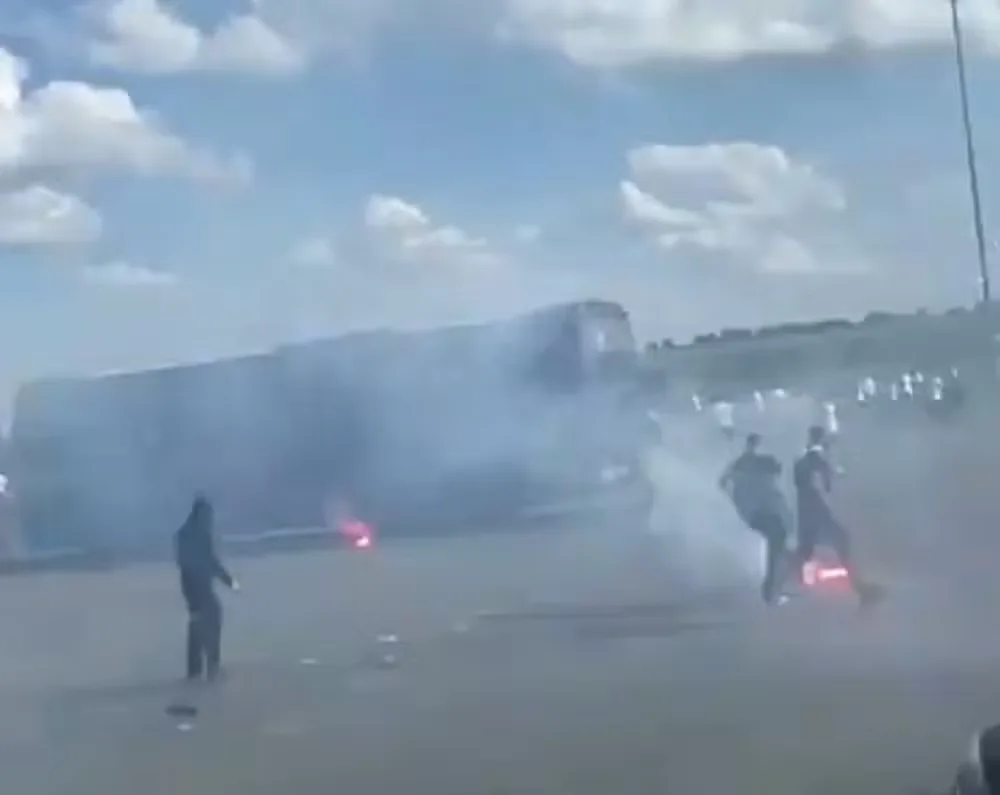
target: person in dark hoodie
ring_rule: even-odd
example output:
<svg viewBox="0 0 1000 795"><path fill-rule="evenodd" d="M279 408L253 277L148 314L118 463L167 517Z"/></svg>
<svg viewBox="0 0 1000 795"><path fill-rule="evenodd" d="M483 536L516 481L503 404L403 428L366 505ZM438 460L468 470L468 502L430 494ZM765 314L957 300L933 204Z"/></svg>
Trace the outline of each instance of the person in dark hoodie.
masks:
<svg viewBox="0 0 1000 795"><path fill-rule="evenodd" d="M789 537L789 510L778 481L783 467L774 456L761 452L761 436L753 432L747 436L744 450L725 470L719 480L719 485L729 496L742 520L764 539L766 546L764 578L762 584L762 596L768 605L783 605L789 599L783 588L788 559L787 549Z"/></svg>
<svg viewBox="0 0 1000 795"><path fill-rule="evenodd" d="M214 510L206 496L198 495L194 500L188 517L176 533L175 543L176 560L180 575L181 588L189 616L187 636L186 675L189 680L197 680L205 673L209 680L215 680L220 673L221 651L222 607L214 588L214 582L218 579L232 590L238 590L238 585L216 555L213 535Z"/></svg>

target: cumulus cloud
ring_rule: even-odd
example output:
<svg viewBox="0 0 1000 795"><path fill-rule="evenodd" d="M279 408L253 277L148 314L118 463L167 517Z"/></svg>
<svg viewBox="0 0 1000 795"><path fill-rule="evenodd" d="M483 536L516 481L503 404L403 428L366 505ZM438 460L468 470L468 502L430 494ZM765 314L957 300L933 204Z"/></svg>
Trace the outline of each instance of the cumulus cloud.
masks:
<svg viewBox="0 0 1000 795"><path fill-rule="evenodd" d="M349 272L356 276L365 269L378 273L379 278L421 275L431 280L440 277L447 279L460 275L464 269L473 278L483 277L490 269L486 266L500 266L505 258L499 248L483 237L474 235L456 225L436 222L421 206L407 199L385 194L373 194L363 204L359 227L345 230L343 235L317 234L305 236L291 246L287 258L292 264L312 268L335 268L342 275Z"/></svg>
<svg viewBox="0 0 1000 795"><path fill-rule="evenodd" d="M325 266L304 268L282 299L268 298L278 305L294 308L281 319L272 311L270 319L286 325L282 337L306 336L375 325L420 326L472 321L513 314L549 303L597 297L620 301L631 310L642 335L687 334L706 329L722 317L749 325L775 316L801 318L804 295L823 283L823 299L839 307L836 289L848 290L843 275L853 262L846 264L796 228L801 216L843 207L843 198L830 179L792 161L769 173L766 193L736 188L712 169L676 166L672 153L642 146L631 153L632 168L622 195L638 205L634 228L657 247L633 247L611 229L594 229L585 247L564 251L559 230L544 247L523 244L537 234L535 225L523 224L532 234L519 235L517 226L498 227L508 231L489 238L473 234L408 197L379 194L367 198L357 223L338 229L336 236L307 236L290 248L292 262ZM737 269L701 267L707 260L682 256L664 258L663 252L683 245L743 266ZM739 185L756 185L761 176L746 164L745 152ZM760 159L773 165L786 161L764 151ZM715 155L701 158L704 163L730 162ZM577 220L569 221L574 239L581 235ZM775 173L785 173L787 185L775 184ZM710 208L718 203L723 208L716 217ZM779 278L808 274L809 280ZM450 235L434 235L440 229L455 230Z"/></svg>
<svg viewBox="0 0 1000 795"><path fill-rule="evenodd" d="M0 48L0 176L55 169L116 169L147 176L175 176L214 181L245 181L250 177L249 163L242 158L224 158L191 145L165 128L156 115L138 107L124 89L96 86L80 81L52 81L32 90L27 90L28 67L25 61Z"/></svg>
<svg viewBox="0 0 1000 795"><path fill-rule="evenodd" d="M845 49L880 50L947 46L951 34L948 0L627 0L489 0L477 3L435 0L254 0L252 12L233 15L209 31L187 22L163 0L97 0L88 6L87 20L94 36L88 49L92 60L99 64L154 73L205 71L287 75L304 69L315 50L355 53L396 30L417 25L481 35L489 30L502 41L533 46L555 52L585 68L610 69L673 61L727 62L768 55L817 56ZM993 0L961 0L970 46L986 52L1000 53L1000 6Z"/></svg>
<svg viewBox="0 0 1000 795"><path fill-rule="evenodd" d="M785 273L810 271L820 267L806 245L791 235L790 226L804 226L818 218L845 210L847 200L840 185L808 164L797 162L779 147L746 142L730 142L696 146L642 145L627 154L629 177L619 184L620 201L626 218L653 235L660 245L671 248L684 245L731 255L759 270Z"/></svg>
<svg viewBox="0 0 1000 795"><path fill-rule="evenodd" d="M668 183L687 179L696 179L730 195L707 205L714 214L763 217L782 217L813 208L838 210L844 207L845 201L841 188L833 181L817 172L811 165L794 161L785 151L778 147L746 142L732 142L690 146L675 146L656 144L640 146L628 153L628 166L637 179L652 183Z"/></svg>
<svg viewBox="0 0 1000 795"><path fill-rule="evenodd" d="M630 0L432 0L252 0L250 11L232 14L212 29L201 28L185 19L169 0L87 0L85 18L89 59L100 65L150 73L225 72L278 76L299 73L319 51L351 56L367 53L375 43L414 26L440 34L481 36L555 52L581 67L606 70L680 61L724 63L761 56L820 56L839 51L875 51L946 47L951 39L948 0ZM1000 6L993 0L960 0L970 47L982 52L1000 55Z"/></svg>
<svg viewBox="0 0 1000 795"><path fill-rule="evenodd" d="M581 273L563 268L534 255L533 247L524 245L523 238L535 238L538 228L526 223L518 236L516 226L494 239L468 231L458 224L439 218L411 198L376 193L365 199L356 220L337 230L337 235L308 235L290 248L290 261L315 267L300 268L281 304L295 308L284 321L288 327L284 337L308 336L337 330L384 325L410 327L474 321L524 311L548 302L588 296L587 280Z"/></svg>
<svg viewBox="0 0 1000 795"><path fill-rule="evenodd" d="M257 15L249 13L231 15L213 30L202 30L181 18L175 11L159 0L111 0L87 6L86 17L94 31L94 40L89 43L88 53L94 63L119 69L158 74L166 74L198 71L243 73L276 76L299 73L306 65L305 54Z"/></svg>
<svg viewBox="0 0 1000 795"><path fill-rule="evenodd" d="M82 274L84 281L97 286L119 288L162 288L174 286L179 282L175 274L134 265L124 261L115 261L108 264L88 266L83 269Z"/></svg>
<svg viewBox="0 0 1000 795"><path fill-rule="evenodd" d="M78 197L60 192L48 187L36 184L22 189L0 194L0 246L24 247L50 245L82 244L92 242L100 236L102 229L102 221L98 212Z"/></svg>
<svg viewBox="0 0 1000 795"><path fill-rule="evenodd" d="M589 67L625 67L665 60L730 61L757 55L818 55L848 47L874 50L945 45L950 41L950 10L946 0L753 0L560 0L505 0L501 30L504 36L556 51L577 64ZM1000 52L1000 6L993 0L963 0L961 6L972 45L994 52Z"/></svg>
<svg viewBox="0 0 1000 795"><path fill-rule="evenodd" d="M401 198L388 195L377 194L371 196L366 203L364 214L364 225L376 239L376 243L384 243L402 256L443 261L485 264L494 260L495 254L485 239L471 234L456 226L435 223L422 208Z"/></svg>

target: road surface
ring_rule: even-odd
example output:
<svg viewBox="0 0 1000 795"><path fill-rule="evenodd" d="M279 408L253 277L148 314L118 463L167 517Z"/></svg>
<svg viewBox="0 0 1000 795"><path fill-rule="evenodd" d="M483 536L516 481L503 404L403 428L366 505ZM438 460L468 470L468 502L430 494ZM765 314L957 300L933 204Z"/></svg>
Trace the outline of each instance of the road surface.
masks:
<svg viewBox="0 0 1000 795"><path fill-rule="evenodd" d="M548 795L765 792L769 795L910 795L943 791L972 731L1000 718L1000 633L994 632L1000 593L993 571L992 494L955 471L955 460L937 449L906 477L882 475L877 489L852 480L852 519L867 524L869 559L892 593L878 612L863 616L837 594L800 599L779 613L759 607L750 577L720 563L693 583L653 554L648 539L626 529L424 542L378 548L372 554L336 551L279 555L233 563L245 589L226 598L228 680L215 689L178 686L184 618L172 569L152 564L109 573L39 575L1 579L0 762L9 791L24 795L284 795L388 795ZM166 714L174 702L197 707L193 718Z"/></svg>

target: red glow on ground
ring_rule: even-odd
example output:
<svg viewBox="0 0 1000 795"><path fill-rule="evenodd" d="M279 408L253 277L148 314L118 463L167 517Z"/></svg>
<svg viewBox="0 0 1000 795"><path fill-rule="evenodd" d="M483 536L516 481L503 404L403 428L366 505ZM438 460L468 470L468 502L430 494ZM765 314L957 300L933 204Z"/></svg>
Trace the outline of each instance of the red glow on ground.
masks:
<svg viewBox="0 0 1000 795"><path fill-rule="evenodd" d="M339 521L339 530L342 537L353 549L369 549L373 547L374 543L374 530L369 524L359 519L354 518L350 518Z"/></svg>
<svg viewBox="0 0 1000 795"><path fill-rule="evenodd" d="M842 582L848 580L850 576L848 570L844 567L839 565L835 566L825 565L814 561L810 561L803 565L802 578L804 584L811 587L833 582Z"/></svg>
<svg viewBox="0 0 1000 795"><path fill-rule="evenodd" d="M366 549L372 547L372 540L370 536L363 536L358 538L353 541L353 546L357 549Z"/></svg>

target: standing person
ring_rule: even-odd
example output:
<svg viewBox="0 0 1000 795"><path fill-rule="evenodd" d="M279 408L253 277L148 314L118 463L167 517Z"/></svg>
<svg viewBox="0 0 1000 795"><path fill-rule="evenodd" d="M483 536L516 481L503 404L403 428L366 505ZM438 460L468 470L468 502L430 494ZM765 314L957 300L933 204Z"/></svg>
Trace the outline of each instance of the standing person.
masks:
<svg viewBox="0 0 1000 795"><path fill-rule="evenodd" d="M0 558L7 559L13 558L22 551L18 540L18 533L16 511L13 495L9 487L9 479L0 471Z"/></svg>
<svg viewBox="0 0 1000 795"><path fill-rule="evenodd" d="M741 518L749 527L763 537L766 545L765 570L761 591L764 600L768 605L783 604L789 599L783 592L783 582L787 559L788 531L788 509L778 481L782 471L781 463L772 455L760 452L761 436L752 432L747 437L744 450L725 470L719 480L720 487L729 495Z"/></svg>
<svg viewBox="0 0 1000 795"><path fill-rule="evenodd" d="M724 400L718 400L713 403L713 408L717 422L724 435L727 439L733 439L735 435L735 427L734 406L731 402Z"/></svg>
<svg viewBox="0 0 1000 795"><path fill-rule="evenodd" d="M848 572L851 584L863 607L869 606L881 596L881 589L862 580L857 573L849 530L837 518L830 503L832 490L834 469L829 460L827 452L828 435L822 426L811 426L808 432L806 450L796 461L794 467L794 481L797 501L798 543L796 561L799 572L812 559L818 545L830 547L837 555L841 564Z"/></svg>
<svg viewBox="0 0 1000 795"><path fill-rule="evenodd" d="M182 593L189 613L186 658L186 675L189 680L199 679L204 672L210 680L215 680L220 673L221 651L222 607L214 588L216 578L232 590L238 590L238 585L217 557L213 537L214 509L206 497L197 495L187 518L176 534L175 541L176 560L179 569Z"/></svg>

